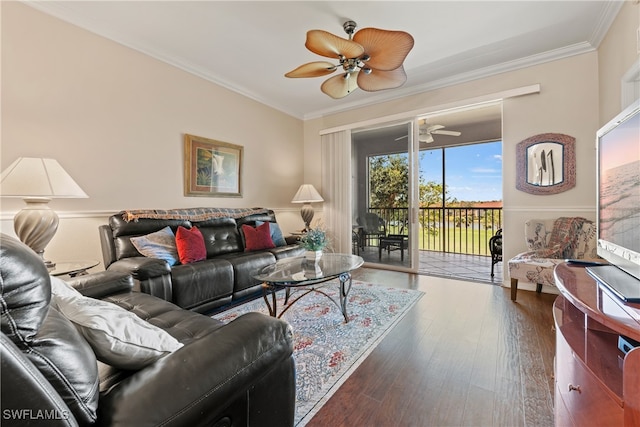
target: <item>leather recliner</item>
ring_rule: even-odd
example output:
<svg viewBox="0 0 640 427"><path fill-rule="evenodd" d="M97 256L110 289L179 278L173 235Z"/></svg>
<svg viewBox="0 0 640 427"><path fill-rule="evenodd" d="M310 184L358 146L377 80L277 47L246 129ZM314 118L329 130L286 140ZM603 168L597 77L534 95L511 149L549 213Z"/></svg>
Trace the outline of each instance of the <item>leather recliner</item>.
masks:
<svg viewBox="0 0 640 427"><path fill-rule="evenodd" d="M139 370L121 370L98 361L92 349L79 331L51 302L51 279L40 257L26 246L12 237L0 234L0 294L1 332L0 336L1 384L0 418L3 426L21 425L72 426L80 425L113 426L293 426L295 403L295 371L291 327L286 322L257 313L248 313L227 324L188 310L147 294L132 291L133 281L130 275L117 272L103 272L80 277L67 281L84 295L117 304L146 321L163 329L184 345L180 348Z"/></svg>

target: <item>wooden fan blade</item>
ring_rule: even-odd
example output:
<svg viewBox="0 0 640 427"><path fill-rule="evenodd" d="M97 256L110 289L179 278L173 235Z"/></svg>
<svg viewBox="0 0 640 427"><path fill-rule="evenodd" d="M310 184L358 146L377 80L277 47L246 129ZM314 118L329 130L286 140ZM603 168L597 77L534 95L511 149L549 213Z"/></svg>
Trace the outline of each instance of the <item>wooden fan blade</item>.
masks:
<svg viewBox="0 0 640 427"><path fill-rule="evenodd" d="M358 88L357 78L354 74L363 74L355 71L348 79L344 79L344 74L337 75L326 80L321 86L322 92L335 99L339 99L344 97Z"/></svg>
<svg viewBox="0 0 640 427"><path fill-rule="evenodd" d="M294 78L319 77L330 74L336 70L336 65L329 62L323 61L317 61L304 64L289 72L285 74L285 77Z"/></svg>
<svg viewBox="0 0 640 427"><path fill-rule="evenodd" d="M347 58L357 58L364 54L364 48L359 43L336 36L328 32L321 30L312 30L307 32L307 37L305 45L309 50L319 55L331 58L339 58L341 55Z"/></svg>
<svg viewBox="0 0 640 427"><path fill-rule="evenodd" d="M371 68L386 71L394 70L401 66L414 44L414 38L409 34L402 31L392 31L373 28L365 28L355 33L353 40L364 47L364 52L372 58L365 63Z"/></svg>
<svg viewBox="0 0 640 427"><path fill-rule="evenodd" d="M461 134L461 132L457 131L437 130L436 130L431 133L436 134L453 136L460 136Z"/></svg>
<svg viewBox="0 0 640 427"><path fill-rule="evenodd" d="M363 72L359 72L357 81L358 85L361 89L369 92L401 87L405 82L407 78L404 68L401 66L396 69L389 71L383 71L375 69L368 75Z"/></svg>

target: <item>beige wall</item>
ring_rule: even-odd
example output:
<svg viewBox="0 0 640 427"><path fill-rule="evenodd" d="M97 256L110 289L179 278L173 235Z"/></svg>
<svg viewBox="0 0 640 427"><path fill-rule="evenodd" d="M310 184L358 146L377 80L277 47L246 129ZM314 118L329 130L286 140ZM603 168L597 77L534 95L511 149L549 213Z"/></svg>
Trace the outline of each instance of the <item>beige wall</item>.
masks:
<svg viewBox="0 0 640 427"><path fill-rule="evenodd" d="M53 200L50 204L61 216L60 229L46 251L50 259L101 258L97 229L110 213L129 208L175 208L200 206L231 207L265 206L275 208L286 231L302 228L298 206L289 203L303 179L303 122L299 120L140 53L49 16L17 2L2 2L2 117L0 169L4 169L19 156L55 157L89 195L89 199ZM217 198L187 197L183 195L183 133L188 133L241 145L244 149L243 198ZM21 200L1 199L2 231L13 235L12 216L24 205Z"/></svg>
<svg viewBox="0 0 640 427"><path fill-rule="evenodd" d="M305 143L305 179L314 180L307 167L308 159L319 156L319 130L400 113L404 111L433 111L444 105L463 105L469 100L512 89L537 84L541 85L540 93L505 100L503 107L503 183L504 223L504 255L506 259L526 249L523 234L523 223L525 219L535 217L543 218L564 215L578 215L595 219L595 179L594 175L595 157L594 137L598 126L598 100L597 53L593 52L430 92L382 104L310 121L305 122L305 136L311 136ZM548 132L564 133L576 138L577 181L576 187L559 195L545 196L534 196L516 190L516 144L522 140L533 135Z"/></svg>
<svg viewBox="0 0 640 427"><path fill-rule="evenodd" d="M600 125L602 126L618 114L627 105L622 106L621 93L621 78L640 58L637 32L640 28L640 4L635 1L625 1L614 22L607 33L598 50L600 109Z"/></svg>
<svg viewBox="0 0 640 427"><path fill-rule="evenodd" d="M637 4L626 2L598 51L574 57L313 120L300 121L144 55L19 4L2 2L2 141L0 163L2 169L19 156L49 156L57 158L92 198L81 200L55 200L50 203L62 216L59 232L47 251L51 258L100 258L96 227L112 212L125 208L163 208L197 206L267 206L275 208L286 231L301 226L297 207L289 202L301 182L313 183L321 192L320 130L410 111L432 112L443 106L464 105L468 100L519 87L540 83L541 93L507 100L504 104L503 159L505 222L505 259L524 249L521 226L525 218L577 215L593 218L595 209L595 131L620 110L620 78L637 59L635 32L639 24ZM182 134L186 132L245 146L244 197L240 199L183 197ZM515 190L515 145L524 138L543 132L565 133L576 137L577 187L557 196L533 196ZM1 199L1 231L12 233L11 219L23 202Z"/></svg>
<svg viewBox="0 0 640 427"><path fill-rule="evenodd" d="M504 256L505 260L525 249L523 238L523 222L528 218L549 218L564 215L577 215L595 219L596 186L595 179L595 134L597 129L621 111L621 78L638 60L637 31L640 26L640 7L637 2L626 1L600 46L598 51L433 91L305 122L305 180L319 181L320 166L311 161L320 155L320 131L363 121L414 111L431 112L443 106L461 106L468 100L477 99L489 94L538 83L542 86L539 94L507 99L503 105L503 184L504 220ZM559 195L535 196L515 190L516 168L516 144L527 137L544 132L565 133L576 138L576 187ZM508 285L508 275L505 270L505 284Z"/></svg>

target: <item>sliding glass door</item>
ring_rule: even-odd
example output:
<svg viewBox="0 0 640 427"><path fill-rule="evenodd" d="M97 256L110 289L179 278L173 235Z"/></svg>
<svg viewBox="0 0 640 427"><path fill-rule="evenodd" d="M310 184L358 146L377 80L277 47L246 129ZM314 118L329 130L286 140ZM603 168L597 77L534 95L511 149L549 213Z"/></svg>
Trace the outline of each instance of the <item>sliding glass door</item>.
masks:
<svg viewBox="0 0 640 427"><path fill-rule="evenodd" d="M502 219L501 170L501 108L498 102L486 105L416 117L414 121L410 121L352 131L351 144L353 251L360 254L367 262L390 268L420 272L429 272L435 254L457 254L475 256L488 256L488 240L501 226Z"/></svg>
<svg viewBox="0 0 640 427"><path fill-rule="evenodd" d="M414 175L411 124L406 122L389 126L352 132L353 190L353 251L361 256L369 263L381 264L392 268L406 270L414 269L412 259L412 214L411 209L412 193L415 187L412 179Z"/></svg>

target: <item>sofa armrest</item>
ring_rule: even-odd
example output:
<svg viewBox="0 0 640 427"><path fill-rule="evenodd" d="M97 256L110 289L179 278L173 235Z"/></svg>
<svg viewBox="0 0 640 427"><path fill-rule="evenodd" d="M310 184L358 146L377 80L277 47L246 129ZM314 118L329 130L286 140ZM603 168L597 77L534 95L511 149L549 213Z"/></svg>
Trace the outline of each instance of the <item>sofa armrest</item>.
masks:
<svg viewBox="0 0 640 427"><path fill-rule="evenodd" d="M289 236L285 236L285 241L287 244L288 245L299 244L300 242L300 236L294 235L287 235Z"/></svg>
<svg viewBox="0 0 640 427"><path fill-rule="evenodd" d="M248 313L203 337L186 345L180 349L129 377L101 395L99 408L101 421L106 425L120 426L173 425L209 425L221 417L240 399L247 399L246 405L251 406L254 398L259 401L267 398L273 414L264 413L258 423L267 423L275 417L287 421L277 425L292 425L295 402L295 370L292 357L293 346L292 329L286 322L258 313ZM274 401L270 393L248 399L254 385L261 382L266 376L272 382L267 390L286 390L283 401ZM279 375L269 375L275 369ZM255 419L251 425L257 425Z"/></svg>
<svg viewBox="0 0 640 427"><path fill-rule="evenodd" d="M115 293L132 291L133 285L133 279L131 275L126 272L112 271L104 271L100 272L78 276L65 281L84 295L90 297L99 299Z"/></svg>
<svg viewBox="0 0 640 427"><path fill-rule="evenodd" d="M113 271L126 272L132 275L134 279L141 281L169 274L171 273L171 268L165 260L154 258L139 256L141 257L134 257L124 258L113 263L108 268L109 271Z"/></svg>
<svg viewBox="0 0 640 427"><path fill-rule="evenodd" d="M128 273L138 282L140 291L173 303L173 298L171 274L171 268L165 260L145 257L131 257L129 258L124 258L111 264L107 270Z"/></svg>

